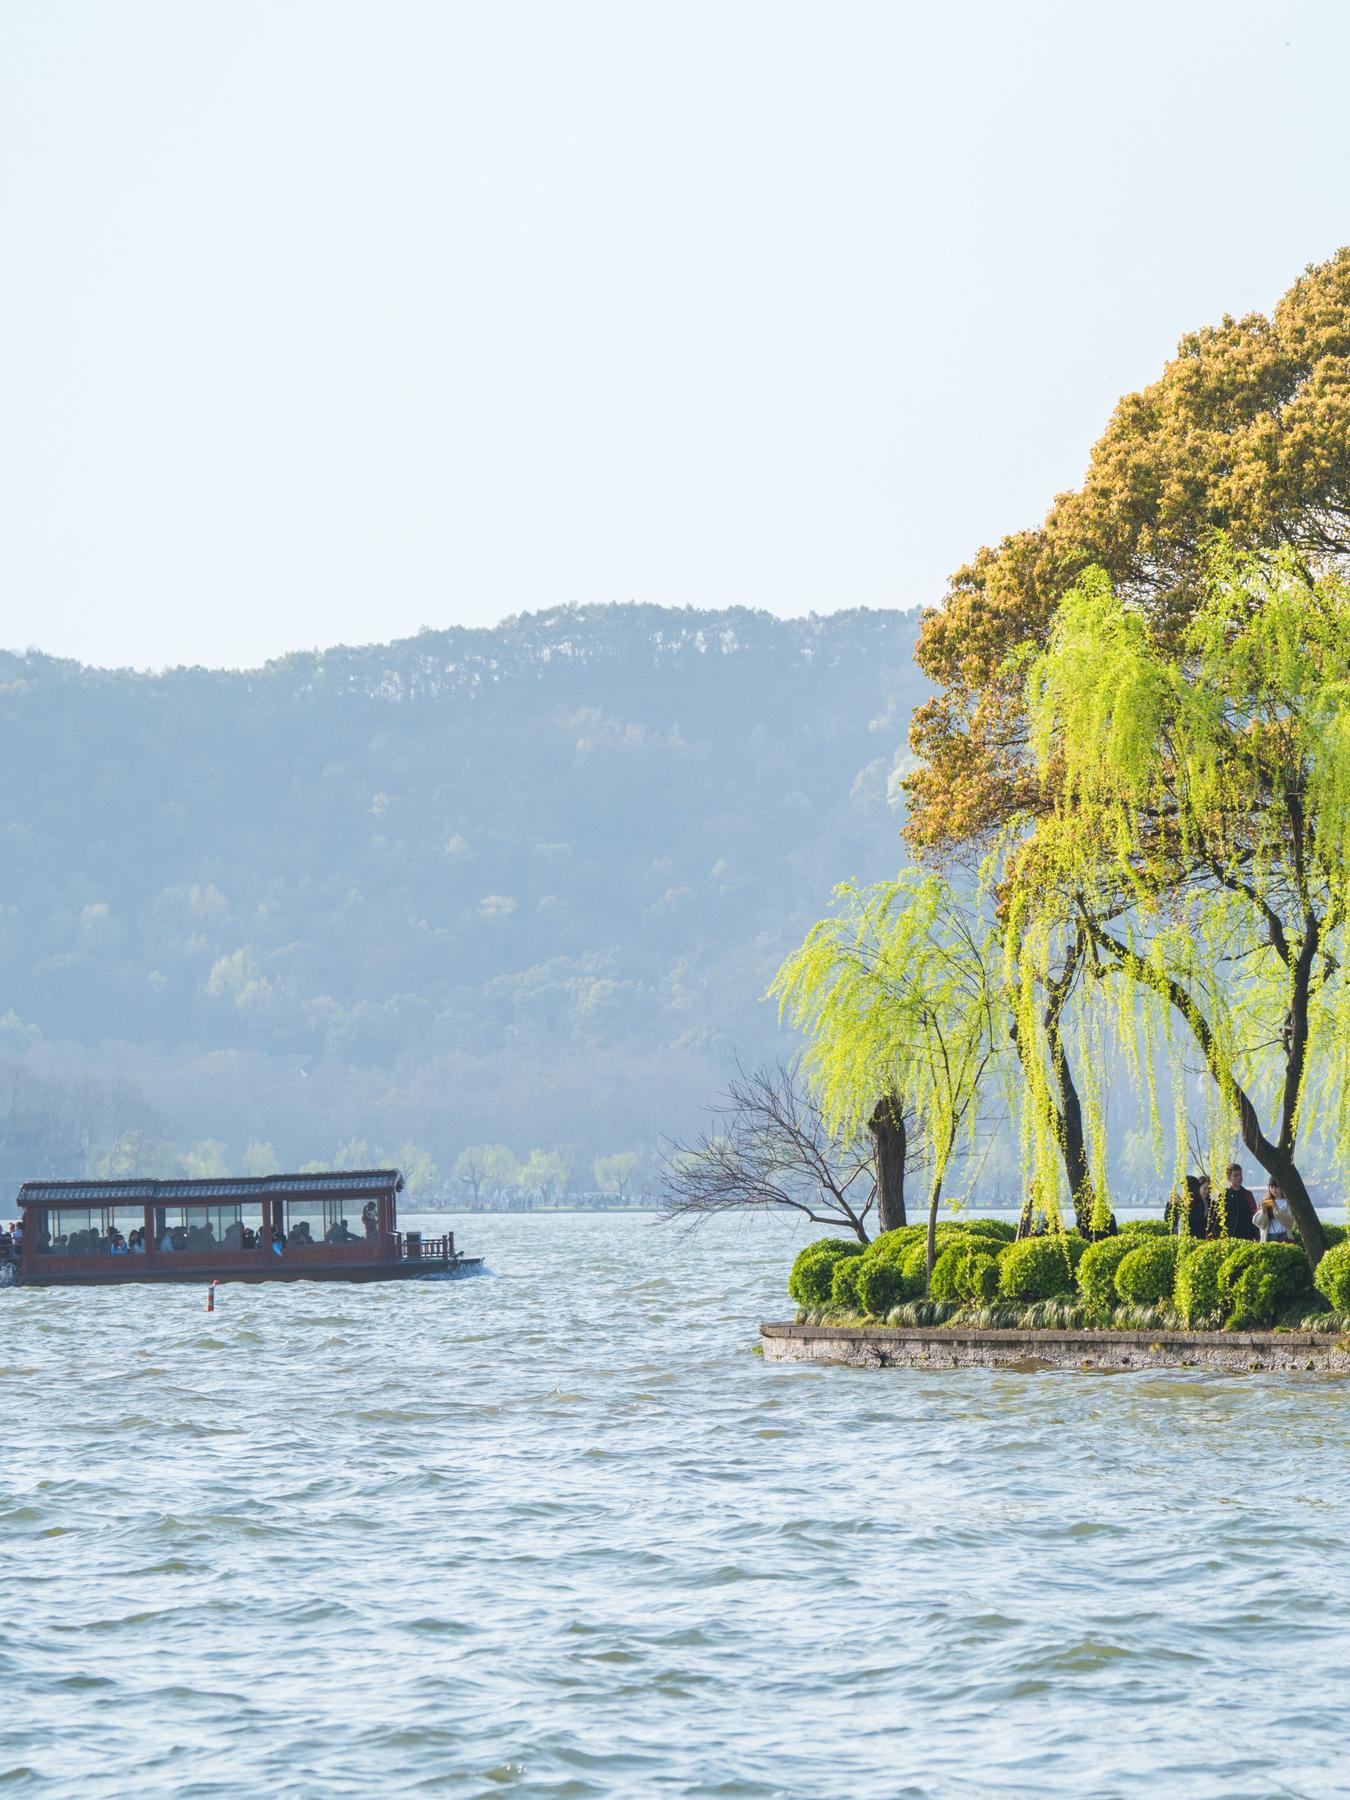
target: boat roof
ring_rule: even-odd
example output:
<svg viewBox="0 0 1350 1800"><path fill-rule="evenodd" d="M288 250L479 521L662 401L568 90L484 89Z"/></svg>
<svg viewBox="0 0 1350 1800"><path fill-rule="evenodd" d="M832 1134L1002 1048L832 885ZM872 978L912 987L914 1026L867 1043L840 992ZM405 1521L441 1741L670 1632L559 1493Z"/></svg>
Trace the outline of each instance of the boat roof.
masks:
<svg viewBox="0 0 1350 1800"><path fill-rule="evenodd" d="M19 1190L17 1205L39 1205L114 1204L118 1202L204 1201L250 1199L264 1194L339 1195L403 1190L403 1177L398 1169L308 1172L249 1177L190 1179L57 1180L25 1182Z"/></svg>

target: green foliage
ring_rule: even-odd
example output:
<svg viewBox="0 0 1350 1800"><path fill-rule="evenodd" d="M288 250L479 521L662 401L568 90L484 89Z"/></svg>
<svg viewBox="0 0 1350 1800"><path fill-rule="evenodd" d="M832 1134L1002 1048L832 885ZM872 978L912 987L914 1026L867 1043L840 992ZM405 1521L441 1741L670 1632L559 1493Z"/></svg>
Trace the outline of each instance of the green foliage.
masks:
<svg viewBox="0 0 1350 1800"><path fill-rule="evenodd" d="M1122 1235L1100 1240L1087 1246L1077 1268L1077 1283L1086 1305L1098 1314L1113 1310L1118 1297L1115 1282L1116 1272L1124 1258L1138 1246L1130 1236Z"/></svg>
<svg viewBox="0 0 1350 1800"><path fill-rule="evenodd" d="M1031 1302L1072 1294L1074 1290L1073 1253L1065 1234L1051 1233L1038 1237L1029 1237L1013 1243L1004 1250L999 1260L999 1293L1007 1299Z"/></svg>
<svg viewBox="0 0 1350 1800"><path fill-rule="evenodd" d="M864 1266L864 1257L842 1254L834 1261L829 1300L830 1310L853 1313L861 1309L861 1304L858 1293L858 1282Z"/></svg>
<svg viewBox="0 0 1350 1800"><path fill-rule="evenodd" d="M1159 1219L1128 1220L1119 1226L1119 1235L1123 1237L1131 1237L1150 1236L1165 1237L1172 1235L1166 1221Z"/></svg>
<svg viewBox="0 0 1350 1800"><path fill-rule="evenodd" d="M821 1310L830 1303L834 1266L842 1257L860 1257L864 1247L855 1240L826 1236L806 1246L796 1256L789 1278L788 1293L798 1306L811 1311Z"/></svg>
<svg viewBox="0 0 1350 1800"><path fill-rule="evenodd" d="M1196 1240L1179 1260L1174 1283L1174 1304L1185 1325L1198 1327L1221 1322L1227 1303L1219 1288L1220 1272L1232 1249L1231 1241L1225 1240Z"/></svg>
<svg viewBox="0 0 1350 1800"><path fill-rule="evenodd" d="M904 1301L917 1298L922 1292L922 1271L916 1282L905 1274L902 1266L893 1260L873 1260L864 1258L856 1284L857 1298L862 1311L875 1318L884 1319L894 1307Z"/></svg>
<svg viewBox="0 0 1350 1800"><path fill-rule="evenodd" d="M973 1249L963 1267L961 1274L962 1300L977 1304L988 1304L994 1301L999 1292L1000 1280L1000 1260L998 1256Z"/></svg>
<svg viewBox="0 0 1350 1800"><path fill-rule="evenodd" d="M1227 1242L1228 1253L1220 1266L1218 1284L1221 1303L1225 1317L1231 1312L1236 1285L1246 1268L1255 1258L1260 1247L1257 1242L1246 1240L1222 1240Z"/></svg>
<svg viewBox="0 0 1350 1800"><path fill-rule="evenodd" d="M891 882L865 888L848 882L836 889L838 911L813 927L798 950L780 968L770 988L784 1016L807 1035L804 1063L830 1127L848 1135L861 1130L882 1094L919 1125L927 1141L933 1197L937 1196L961 1138L974 1132L983 1078L1007 1047L999 933L985 906L968 904L942 877L909 870Z"/></svg>
<svg viewBox="0 0 1350 1800"><path fill-rule="evenodd" d="M1326 1252L1319 1261L1313 1279L1317 1289L1338 1313L1350 1313L1350 1242L1342 1241Z"/></svg>
<svg viewBox="0 0 1350 1800"><path fill-rule="evenodd" d="M1274 1325L1284 1309L1311 1296L1312 1281L1306 1256L1300 1247L1288 1244L1267 1243L1254 1246L1255 1254L1244 1258L1241 1269L1231 1284L1232 1301L1228 1324L1235 1329L1259 1329ZM1219 1278L1222 1288L1228 1266L1226 1262Z"/></svg>
<svg viewBox="0 0 1350 1800"><path fill-rule="evenodd" d="M1177 1240L1169 1236L1146 1235L1129 1249L1117 1267L1115 1277L1116 1291L1121 1300L1130 1305L1141 1306L1157 1305L1172 1298L1177 1264Z"/></svg>
<svg viewBox="0 0 1350 1800"><path fill-rule="evenodd" d="M1003 1245L1014 1241L1016 1234L1014 1225L1008 1221L986 1217L974 1217L968 1223L968 1229L973 1233L998 1240Z"/></svg>
<svg viewBox="0 0 1350 1800"><path fill-rule="evenodd" d="M931 1299L963 1303L976 1297L973 1270L974 1263L987 1264L995 1270L995 1289L997 1284L997 1259L987 1252L981 1253L978 1247L981 1241L992 1242L971 1234L949 1243L934 1263L930 1292Z"/></svg>

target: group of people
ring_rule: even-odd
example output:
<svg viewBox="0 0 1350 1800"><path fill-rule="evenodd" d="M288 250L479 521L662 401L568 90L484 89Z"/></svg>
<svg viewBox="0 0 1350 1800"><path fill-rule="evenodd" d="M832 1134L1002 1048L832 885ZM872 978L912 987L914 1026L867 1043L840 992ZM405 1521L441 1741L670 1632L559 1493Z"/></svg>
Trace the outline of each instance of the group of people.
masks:
<svg viewBox="0 0 1350 1800"><path fill-rule="evenodd" d="M1280 1185L1272 1180L1260 1199L1243 1184L1243 1167L1233 1162L1226 1171L1226 1185L1222 1194L1215 1194L1209 1176L1187 1176L1184 1189L1169 1199L1165 1215L1173 1233L1211 1239L1225 1237L1249 1241L1294 1242L1296 1234L1293 1218Z"/></svg>
<svg viewBox="0 0 1350 1800"><path fill-rule="evenodd" d="M164 1225L160 1236L150 1244L163 1253L223 1249L230 1251L269 1249L280 1257L289 1243L297 1247L312 1247L317 1243L308 1220L295 1221L288 1237L279 1220L267 1233L260 1224L256 1229L235 1218L218 1239L209 1221L200 1225ZM148 1247L145 1228L136 1228L125 1234L113 1224L103 1231L94 1225L48 1239L44 1230L37 1247L53 1255L143 1255ZM334 1220L324 1233L323 1242L334 1246L376 1240L379 1230L377 1201L368 1201L360 1217L364 1236L352 1231L345 1216ZM0 1231L0 1260L22 1258L23 1223L17 1220Z"/></svg>

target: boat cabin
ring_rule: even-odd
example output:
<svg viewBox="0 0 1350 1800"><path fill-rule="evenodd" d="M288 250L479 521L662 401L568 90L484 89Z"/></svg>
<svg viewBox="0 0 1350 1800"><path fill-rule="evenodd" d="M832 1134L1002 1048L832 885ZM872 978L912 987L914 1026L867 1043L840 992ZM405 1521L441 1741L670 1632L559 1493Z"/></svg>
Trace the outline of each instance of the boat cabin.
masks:
<svg viewBox="0 0 1350 1800"><path fill-rule="evenodd" d="M398 1169L304 1173L202 1180L38 1181L25 1183L19 1191L20 1228L9 1250L13 1274L26 1285L201 1279L374 1279L431 1272L459 1265L452 1234L424 1242L419 1232L399 1232L396 1199L404 1184Z"/></svg>

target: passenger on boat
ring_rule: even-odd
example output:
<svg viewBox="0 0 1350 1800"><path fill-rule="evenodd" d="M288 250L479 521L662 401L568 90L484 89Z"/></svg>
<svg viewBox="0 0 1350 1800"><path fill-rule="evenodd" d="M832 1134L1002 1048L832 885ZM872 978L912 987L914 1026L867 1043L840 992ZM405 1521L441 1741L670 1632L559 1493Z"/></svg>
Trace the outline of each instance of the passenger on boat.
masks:
<svg viewBox="0 0 1350 1800"><path fill-rule="evenodd" d="M235 1219L226 1229L223 1235L223 1246L230 1250L241 1250L244 1246L245 1228L241 1220Z"/></svg>
<svg viewBox="0 0 1350 1800"><path fill-rule="evenodd" d="M286 1238L279 1224L274 1226L271 1235L271 1248L274 1255L280 1256L284 1253Z"/></svg>
<svg viewBox="0 0 1350 1800"><path fill-rule="evenodd" d="M367 1202L362 1212L361 1219L366 1240L374 1240L378 1235L378 1203L373 1199Z"/></svg>
<svg viewBox="0 0 1350 1800"><path fill-rule="evenodd" d="M171 1229L167 1225L157 1245L160 1251L169 1252L174 1250L175 1246Z"/></svg>
<svg viewBox="0 0 1350 1800"><path fill-rule="evenodd" d="M129 1241L129 1250L131 1254L145 1254L144 1229L142 1228L132 1232Z"/></svg>
<svg viewBox="0 0 1350 1800"><path fill-rule="evenodd" d="M345 1218L341 1218L330 1227L325 1235L325 1242L332 1244L356 1243L360 1241L350 1229Z"/></svg>
<svg viewBox="0 0 1350 1800"><path fill-rule="evenodd" d="M291 1245L313 1247L313 1240L310 1226L307 1220L302 1220L292 1226L290 1237Z"/></svg>

